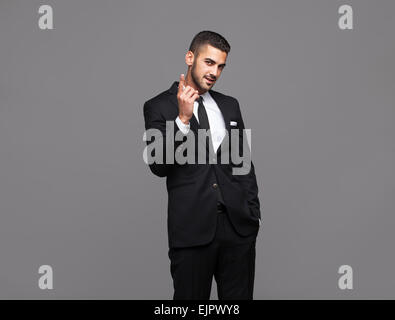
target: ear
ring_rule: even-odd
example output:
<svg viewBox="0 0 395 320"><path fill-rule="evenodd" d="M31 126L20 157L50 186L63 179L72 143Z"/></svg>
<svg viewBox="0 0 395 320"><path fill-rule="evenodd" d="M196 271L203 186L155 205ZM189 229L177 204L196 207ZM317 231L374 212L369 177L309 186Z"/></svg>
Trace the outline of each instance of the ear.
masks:
<svg viewBox="0 0 395 320"><path fill-rule="evenodd" d="M188 51L185 56L185 61L188 66L192 66L194 61L194 53L192 51Z"/></svg>

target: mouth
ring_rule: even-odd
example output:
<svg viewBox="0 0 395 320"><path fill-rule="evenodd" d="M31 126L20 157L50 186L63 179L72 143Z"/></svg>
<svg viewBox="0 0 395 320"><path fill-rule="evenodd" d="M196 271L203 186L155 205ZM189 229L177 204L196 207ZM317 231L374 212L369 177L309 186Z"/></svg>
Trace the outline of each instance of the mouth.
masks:
<svg viewBox="0 0 395 320"><path fill-rule="evenodd" d="M213 84L215 81L216 80L211 78L205 77L206 81L210 84Z"/></svg>

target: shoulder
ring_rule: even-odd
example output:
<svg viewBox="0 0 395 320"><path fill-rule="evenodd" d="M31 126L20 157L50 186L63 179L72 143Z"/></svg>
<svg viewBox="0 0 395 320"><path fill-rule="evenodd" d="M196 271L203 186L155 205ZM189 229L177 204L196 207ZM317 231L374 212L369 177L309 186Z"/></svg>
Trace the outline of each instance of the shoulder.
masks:
<svg viewBox="0 0 395 320"><path fill-rule="evenodd" d="M232 105L237 108L239 109L239 103L237 99L235 97L218 92L219 91L210 90L209 92L212 97L216 100L218 100L222 101L228 105Z"/></svg>
<svg viewBox="0 0 395 320"><path fill-rule="evenodd" d="M145 114L152 113L166 114L169 109L169 104L171 104L170 99L171 94L168 90L164 90L166 91L161 92L153 97L146 101L145 101L144 105L143 110Z"/></svg>
<svg viewBox="0 0 395 320"><path fill-rule="evenodd" d="M229 102L238 103L238 101L235 97L228 95L225 94L217 91L211 90L208 92L213 96L218 97Z"/></svg>
<svg viewBox="0 0 395 320"><path fill-rule="evenodd" d="M169 95L170 95L169 90L166 90L156 95L145 102L144 105L159 105L166 101L167 103L168 99Z"/></svg>

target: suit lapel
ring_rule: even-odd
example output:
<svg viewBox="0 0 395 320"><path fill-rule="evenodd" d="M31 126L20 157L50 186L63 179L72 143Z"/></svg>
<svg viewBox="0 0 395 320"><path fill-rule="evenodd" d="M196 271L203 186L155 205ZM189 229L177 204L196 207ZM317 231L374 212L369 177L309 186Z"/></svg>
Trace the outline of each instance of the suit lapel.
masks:
<svg viewBox="0 0 395 320"><path fill-rule="evenodd" d="M229 132L230 127L230 123L228 115L228 111L225 105L225 102L222 96L215 91L211 90L209 90L210 95L211 95L217 104L222 114L224 119L225 125L226 130Z"/></svg>
<svg viewBox="0 0 395 320"><path fill-rule="evenodd" d="M218 94L216 91L210 90L209 91L210 94L217 104L221 112L224 119L226 134L222 141L217 150L217 158L220 156L223 143L228 139L229 139L230 129L230 124L228 110L226 107L225 102L222 95Z"/></svg>

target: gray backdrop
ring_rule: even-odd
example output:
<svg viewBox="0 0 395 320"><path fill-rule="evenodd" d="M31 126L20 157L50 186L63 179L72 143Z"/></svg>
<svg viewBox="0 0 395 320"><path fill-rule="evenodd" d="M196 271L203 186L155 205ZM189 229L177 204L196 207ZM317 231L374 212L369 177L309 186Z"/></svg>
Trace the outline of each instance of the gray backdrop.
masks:
<svg viewBox="0 0 395 320"><path fill-rule="evenodd" d="M223 34L232 46L225 70L214 89L238 98L246 125L252 129L252 149L262 204L263 225L257 240L255 299L324 299L395 298L394 255L395 110L394 1L280 0L255 1L225 0L176 1L78 0L1 0L0 7L0 299L171 299L173 291L167 249L167 194L164 181L151 173L142 158L144 125L142 108L144 101L165 90L186 70L184 55L194 35L201 30L209 29ZM349 3L354 8L354 30L339 30L338 25L338 6ZM54 30L39 30L37 9L43 4L52 5L54 12ZM354 270L353 290L339 290L338 267L349 264ZM53 267L54 290L40 290L38 267L45 264ZM213 281L212 299L218 299Z"/></svg>

